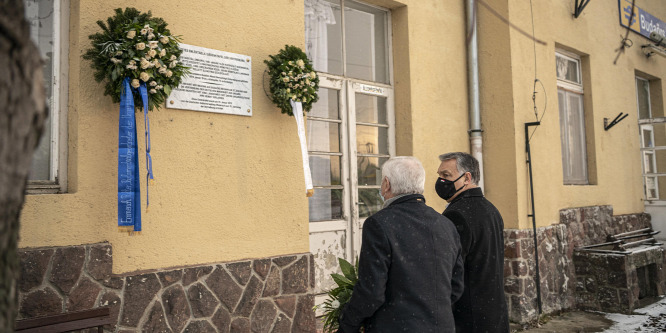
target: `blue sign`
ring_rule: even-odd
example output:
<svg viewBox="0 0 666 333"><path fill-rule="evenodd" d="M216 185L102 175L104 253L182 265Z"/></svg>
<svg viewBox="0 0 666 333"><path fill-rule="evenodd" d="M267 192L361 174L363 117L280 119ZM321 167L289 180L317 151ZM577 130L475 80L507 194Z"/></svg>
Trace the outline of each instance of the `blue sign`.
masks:
<svg viewBox="0 0 666 333"><path fill-rule="evenodd" d="M658 18L643 10L637 6L635 6L632 14L632 0L618 0L619 6L620 24L625 27L629 27L631 30L649 38L650 34L654 31L661 35L666 36L666 23Z"/></svg>

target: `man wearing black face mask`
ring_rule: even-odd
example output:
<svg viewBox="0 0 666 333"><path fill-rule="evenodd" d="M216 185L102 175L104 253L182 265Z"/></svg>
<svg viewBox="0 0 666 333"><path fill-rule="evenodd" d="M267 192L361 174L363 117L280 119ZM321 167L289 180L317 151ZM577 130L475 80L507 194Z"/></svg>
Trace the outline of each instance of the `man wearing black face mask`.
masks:
<svg viewBox="0 0 666 333"><path fill-rule="evenodd" d="M438 195L449 203L443 214L454 222L460 237L464 267L464 291L462 296L453 306L453 311L457 333L464 332L509 332L508 314L504 291L503 267L504 253L503 231L504 227L502 217L493 204L486 200L477 184L480 178L479 163L472 155L460 152L443 154L439 156L441 163L437 171L439 176L435 186Z"/></svg>

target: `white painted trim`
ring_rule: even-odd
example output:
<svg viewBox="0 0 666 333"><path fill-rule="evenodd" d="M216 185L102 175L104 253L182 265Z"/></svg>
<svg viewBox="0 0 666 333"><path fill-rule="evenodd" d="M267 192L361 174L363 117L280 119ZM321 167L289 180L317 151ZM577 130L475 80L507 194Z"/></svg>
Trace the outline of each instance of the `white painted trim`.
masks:
<svg viewBox="0 0 666 333"><path fill-rule="evenodd" d="M50 146L49 181L29 181L27 185L26 194L34 194L65 193L67 189L68 131L68 111L69 72L69 20L70 12L69 8L70 0L55 0L53 11L54 15L53 22L54 26L53 33L53 75L52 79L53 91L49 112L51 131Z"/></svg>
<svg viewBox="0 0 666 333"><path fill-rule="evenodd" d="M60 0L60 50L59 92L60 96L59 109L59 138L58 155L59 159L58 163L57 182L60 187L60 193L67 193L68 177L68 117L69 85L69 34L70 0Z"/></svg>
<svg viewBox="0 0 666 333"><path fill-rule="evenodd" d="M647 91L648 109L648 118L651 119L652 117L651 102L650 87L649 80L638 76L636 76L636 83L635 81L637 93L639 88L638 84L638 80L646 82L648 87ZM636 95L637 107L637 111L641 110L640 109L640 103L638 99L638 92Z"/></svg>
<svg viewBox="0 0 666 333"><path fill-rule="evenodd" d="M583 94L583 89L582 66L580 56L576 55L576 54L559 49L556 49L556 58L559 57L575 62L577 65L577 74L579 82L575 82L564 79L558 78L556 73L557 82L557 86L578 93Z"/></svg>
<svg viewBox="0 0 666 333"><path fill-rule="evenodd" d="M309 234L317 233L335 231L343 231L347 229L347 220L339 220L335 221L329 221L309 222Z"/></svg>
<svg viewBox="0 0 666 333"><path fill-rule="evenodd" d="M358 188L358 180L357 155L358 153L356 145L357 140L356 135L356 123L355 100L356 92L354 88L354 82L350 80L347 83L347 99L348 103L347 110L348 118L347 122L349 125L348 136L349 140L348 143L349 155L350 185L351 215L351 235L352 240L350 258L355 258L360 252L360 231L358 221L359 217Z"/></svg>

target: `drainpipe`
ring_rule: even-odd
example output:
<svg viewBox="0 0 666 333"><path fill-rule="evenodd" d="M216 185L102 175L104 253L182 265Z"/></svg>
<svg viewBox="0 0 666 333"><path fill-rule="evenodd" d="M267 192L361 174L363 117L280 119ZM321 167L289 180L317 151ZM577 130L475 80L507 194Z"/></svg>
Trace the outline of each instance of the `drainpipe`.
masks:
<svg viewBox="0 0 666 333"><path fill-rule="evenodd" d="M478 160L480 169L480 180L478 185L482 190L484 189L483 166L482 135L479 97L478 52L477 42L476 5L476 0L466 0L467 61L468 92L469 114L470 129L468 130L471 154Z"/></svg>

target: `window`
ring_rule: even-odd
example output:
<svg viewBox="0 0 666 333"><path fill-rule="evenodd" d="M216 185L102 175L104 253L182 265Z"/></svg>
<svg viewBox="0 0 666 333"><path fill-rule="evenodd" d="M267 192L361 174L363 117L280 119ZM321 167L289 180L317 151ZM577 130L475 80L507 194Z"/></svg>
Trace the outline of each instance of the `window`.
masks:
<svg viewBox="0 0 666 333"><path fill-rule="evenodd" d="M335 285L329 274L338 268L336 257L343 257L352 262L360 251L361 233L364 220L382 208L383 203L380 194L382 164L395 152L394 133L394 98L391 67L390 14L388 10L350 0L305 0L305 22L306 52L320 78L319 100L307 116L307 135L310 164L315 192L309 200L310 240L311 251L315 257L316 281L315 292L321 294Z"/></svg>
<svg viewBox="0 0 666 333"><path fill-rule="evenodd" d="M583 97L583 88L580 58L574 55L557 52L556 57L556 65L560 122L563 176L564 184L589 184L586 145L585 120Z"/></svg>
<svg viewBox="0 0 666 333"><path fill-rule="evenodd" d="M645 198L649 204L664 200L664 191L659 190L666 187L666 176L663 171L666 170L666 119L663 118L663 110L658 106L662 103L658 93L653 95L651 92L661 90L661 81L657 79L650 80L646 77L636 76L637 111L638 117L641 153L643 170L642 174L644 182L644 190Z"/></svg>
<svg viewBox="0 0 666 333"><path fill-rule="evenodd" d="M68 2L61 0L26 0L25 5L25 14L30 26L30 34L32 39L38 47L41 56L44 61L44 82L49 115L46 121L43 135L34 154L31 169L29 176L28 193L51 193L64 192L66 184L66 130L67 78L68 8Z"/></svg>

